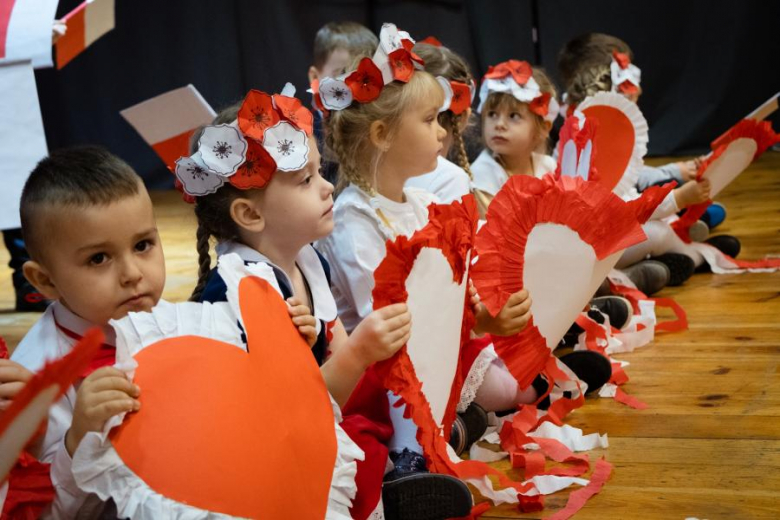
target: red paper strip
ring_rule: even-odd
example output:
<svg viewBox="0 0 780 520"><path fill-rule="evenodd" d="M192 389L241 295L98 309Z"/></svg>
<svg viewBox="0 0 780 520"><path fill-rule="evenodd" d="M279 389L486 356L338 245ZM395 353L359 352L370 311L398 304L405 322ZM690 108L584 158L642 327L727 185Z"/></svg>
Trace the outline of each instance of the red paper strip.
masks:
<svg viewBox="0 0 780 520"><path fill-rule="evenodd" d="M615 401L619 402L628 406L635 409L643 410L648 408L647 404L635 397L628 394L619 387L616 388Z"/></svg>
<svg viewBox="0 0 780 520"><path fill-rule="evenodd" d="M570 493L566 506L562 509L546 519L548 520L565 520L569 518L579 511L591 497L600 492L604 485L609 480L613 468L611 464L602 458L597 462L593 473L591 476L589 484L582 488Z"/></svg>

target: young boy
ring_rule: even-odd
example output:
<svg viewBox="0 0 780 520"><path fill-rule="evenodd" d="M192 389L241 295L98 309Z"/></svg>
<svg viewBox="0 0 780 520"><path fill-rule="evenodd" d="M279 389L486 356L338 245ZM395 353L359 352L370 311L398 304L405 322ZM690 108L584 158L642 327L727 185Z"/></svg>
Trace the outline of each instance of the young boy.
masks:
<svg viewBox="0 0 780 520"><path fill-rule="evenodd" d="M309 84L324 77L330 77L334 78L346 72L354 59L358 56L373 56L379 43L377 36L364 26L355 22L330 22L319 29L315 37L313 53L313 65L309 66L308 74ZM322 163L322 174L331 184L337 185L337 167L332 157L324 157ZM322 114L315 108L314 112L314 133L320 150L325 150L322 120Z"/></svg>
<svg viewBox="0 0 780 520"><path fill-rule="evenodd" d="M85 434L90 431L101 431L106 421L116 414L139 410L139 389L114 367L114 333L108 322L125 316L129 311L149 311L160 299L165 279L164 259L150 198L141 180L129 165L100 147L81 147L54 152L36 166L25 185L20 206L23 235L32 259L24 265L25 276L40 293L54 302L27 334L14 352L12 359L30 371L37 371L49 360L65 356L88 328L101 327L106 335L106 342L83 379L70 388L62 399L52 407L39 459L51 463L51 477L57 493L49 516L56 518L73 518L98 514L105 505L95 496L89 496L77 488L71 470L72 456Z"/></svg>

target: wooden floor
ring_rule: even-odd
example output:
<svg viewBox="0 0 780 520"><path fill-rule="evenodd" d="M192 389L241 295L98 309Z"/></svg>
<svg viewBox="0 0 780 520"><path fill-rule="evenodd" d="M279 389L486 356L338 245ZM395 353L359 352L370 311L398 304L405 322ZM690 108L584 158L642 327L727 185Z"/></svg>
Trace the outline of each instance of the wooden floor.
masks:
<svg viewBox="0 0 780 520"><path fill-rule="evenodd" d="M600 494L594 497L575 518L613 519L676 518L723 519L780 518L780 273L727 275L697 274L683 287L664 290L660 295L674 297L688 312L690 331L659 335L653 344L619 358L632 363L626 370L631 379L625 389L650 405L640 412L607 399L593 399L571 415L568 422L589 432L609 433L610 447L602 452L615 467L613 477ZM728 221L717 231L738 236L742 241L742 258L753 259L780 252L780 154L768 152L718 198L729 209ZM176 193L153 193L167 261L168 276L164 297L176 302L186 298L194 285L196 270L194 222L190 207L179 201ZM0 334L14 347L38 315L0 311ZM507 505L486 512L483 518L536 518L546 516L566 503L566 491L547 498L547 511L523 516ZM0 310L14 307L6 250L0 252Z"/></svg>

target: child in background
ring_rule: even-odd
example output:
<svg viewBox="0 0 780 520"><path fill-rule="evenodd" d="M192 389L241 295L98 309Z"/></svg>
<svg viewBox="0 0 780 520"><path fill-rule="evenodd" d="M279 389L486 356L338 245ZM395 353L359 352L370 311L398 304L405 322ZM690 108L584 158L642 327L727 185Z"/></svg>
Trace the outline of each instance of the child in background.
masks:
<svg viewBox="0 0 780 520"><path fill-rule="evenodd" d="M567 91L567 102L573 108L587 97L602 91L620 92L633 102L637 102L642 91L639 85L640 70L630 63L633 59L633 52L625 42L613 36L599 33L587 33L568 42L560 52L558 58L558 66ZM649 255L667 265L671 274L670 285L678 285L690 277L695 268L703 264L703 258L689 248L667 227L651 220L647 225L648 241L628 249L617 265L622 268L642 260ZM699 159L666 165L660 168L645 167L641 170L637 186L640 191L651 185L664 183L673 180L680 184L673 192L676 207L662 216L654 214L653 219L663 218L694 204L706 201L709 196L708 182L688 182L695 179ZM709 243L726 254L734 257L740 252L740 242L735 237L724 235L706 238L709 232L704 224L692 230L692 235ZM725 209L720 205L713 205L703 220L715 227L725 218Z"/></svg>
<svg viewBox="0 0 780 520"><path fill-rule="evenodd" d="M100 513L106 504L77 488L71 470L72 456L82 438L90 431L101 431L106 421L116 414L139 410L139 388L127 380L124 373L114 368L114 334L108 320L121 318L131 311L148 311L159 301L165 279L164 259L150 199L142 182L129 165L101 148L83 147L54 152L34 169L24 187L20 208L24 237L32 258L24 266L25 277L47 298L54 301L13 352L12 359L33 373L47 362L66 355L89 327L102 327L107 341L83 379L71 388L51 409L47 429L38 458L51 464L51 476L57 495L48 516L55 518L91 517Z"/></svg>
<svg viewBox="0 0 780 520"><path fill-rule="evenodd" d="M471 182L471 171L463 136L471 117L471 105L474 80L464 59L448 48L427 43L417 43L412 50L424 61L424 70L434 76L441 82L447 83L446 87L451 94L445 102L449 101L449 106L443 108L438 115L438 123L446 132L436 169L426 174L410 178L406 183L406 187L417 187L434 194L443 204L458 200L472 191ZM483 217L486 204L479 210ZM476 201L480 204L479 196Z"/></svg>
<svg viewBox="0 0 780 520"><path fill-rule="evenodd" d="M321 27L316 33L313 51L313 63L308 70L308 79L310 85L324 77L337 77L343 74L356 56L373 54L379 42L375 34L359 23L348 21L330 22ZM338 169L332 157L326 157L323 163L323 175L329 183L336 185L337 181L336 176ZM318 148L324 151L324 139L322 123L322 113L318 110L314 110L314 134L317 140Z"/></svg>

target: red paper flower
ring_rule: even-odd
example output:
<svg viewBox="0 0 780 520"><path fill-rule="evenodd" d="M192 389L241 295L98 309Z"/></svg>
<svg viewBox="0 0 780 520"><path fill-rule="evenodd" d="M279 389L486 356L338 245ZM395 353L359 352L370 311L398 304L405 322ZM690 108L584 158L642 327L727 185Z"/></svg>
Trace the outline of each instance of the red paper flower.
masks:
<svg viewBox="0 0 780 520"><path fill-rule="evenodd" d="M435 37L433 36L429 36L424 39L419 42L419 43L423 43L431 45L437 47L443 47L442 43Z"/></svg>
<svg viewBox="0 0 780 520"><path fill-rule="evenodd" d="M414 68L410 54L405 48L399 48L389 54L388 59L390 67L391 67L394 79L405 83L408 82L414 72Z"/></svg>
<svg viewBox="0 0 780 520"><path fill-rule="evenodd" d="M378 98L384 85L381 71L370 58L363 58L358 65L358 69L350 74L345 80L351 91L354 99L361 103L368 103Z"/></svg>
<svg viewBox="0 0 780 520"><path fill-rule="evenodd" d="M525 61L513 60L508 60L497 65L489 67L488 71L485 75L485 79L500 79L505 77L511 74L513 78L518 85L525 85L532 75L532 69L529 63Z"/></svg>
<svg viewBox="0 0 780 520"><path fill-rule="evenodd" d="M530 111L538 115L543 118L548 114L549 110L549 105L551 97L551 93L545 92L540 95L531 101L528 105Z"/></svg>
<svg viewBox="0 0 780 520"><path fill-rule="evenodd" d="M235 175L229 178L229 183L241 190L254 189L261 189L265 187L271 179L277 168L276 163L271 155L267 152L263 146L253 140L248 140L249 146L246 159Z"/></svg>
<svg viewBox="0 0 780 520"><path fill-rule="evenodd" d="M308 135L312 135L313 127L313 115L302 103L299 99L278 94L273 96L273 100L281 118L287 120L297 128L304 131Z"/></svg>
<svg viewBox="0 0 780 520"><path fill-rule="evenodd" d="M625 81L618 86L619 92L627 96L639 93L639 88L630 81Z"/></svg>
<svg viewBox="0 0 780 520"><path fill-rule="evenodd" d="M424 61L420 56L413 52L414 43L412 40L404 38L400 41L402 46L409 54L411 60L421 66L424 66Z"/></svg>
<svg viewBox="0 0 780 520"><path fill-rule="evenodd" d="M619 52L613 49L612 55L616 62L617 62L621 69L625 69L629 66L631 62L628 54Z"/></svg>
<svg viewBox="0 0 780 520"><path fill-rule="evenodd" d="M313 104L316 109L320 111L326 118L329 113L328 109L324 107L320 93L319 88L319 80L315 79L311 84L312 93L313 99Z"/></svg>
<svg viewBox="0 0 780 520"><path fill-rule="evenodd" d="M244 135L262 143L264 129L274 126L280 119L280 115L274 107L272 98L269 94L256 90L251 90L247 95L238 113L238 121L239 127Z"/></svg>
<svg viewBox="0 0 780 520"><path fill-rule="evenodd" d="M450 81L451 89L452 87L453 94L449 110L454 114L458 115L466 111L471 105L472 100L470 87L464 83L454 81Z"/></svg>

